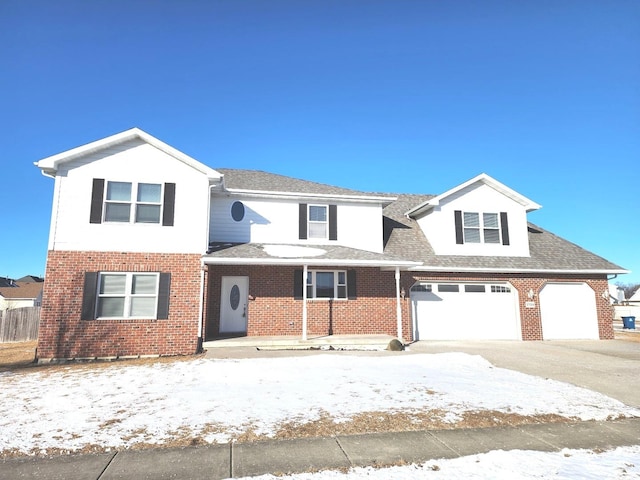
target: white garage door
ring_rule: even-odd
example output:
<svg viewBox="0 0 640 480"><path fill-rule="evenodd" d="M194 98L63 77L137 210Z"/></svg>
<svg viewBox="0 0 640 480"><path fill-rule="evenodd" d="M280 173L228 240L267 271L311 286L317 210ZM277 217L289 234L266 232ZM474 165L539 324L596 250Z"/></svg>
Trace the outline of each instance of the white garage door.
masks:
<svg viewBox="0 0 640 480"><path fill-rule="evenodd" d="M544 340L559 339L598 339L599 335L595 295L594 291L585 283L549 283L544 286L539 295L543 335Z"/></svg>
<svg viewBox="0 0 640 480"><path fill-rule="evenodd" d="M418 283L411 288L411 295L414 335L415 340L454 340L477 339L521 339L517 290L508 284L486 283Z"/></svg>

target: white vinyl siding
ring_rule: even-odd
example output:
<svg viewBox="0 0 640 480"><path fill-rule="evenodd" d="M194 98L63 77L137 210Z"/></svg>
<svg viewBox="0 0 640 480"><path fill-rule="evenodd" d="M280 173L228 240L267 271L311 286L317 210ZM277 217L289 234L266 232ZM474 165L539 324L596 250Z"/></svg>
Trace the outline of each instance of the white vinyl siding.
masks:
<svg viewBox="0 0 640 480"><path fill-rule="evenodd" d="M228 197L214 193L211 197L210 224L209 241L216 243L245 243L282 244L332 244L381 253L383 249L382 206L375 204L337 203L338 211L337 221L338 241L332 241L327 238L299 240L299 201L284 199L272 199L235 196ZM245 209L244 217L239 221L233 220L231 206L237 201L241 201Z"/></svg>
<svg viewBox="0 0 640 480"><path fill-rule="evenodd" d="M140 141L132 141L121 145L63 164L55 181L54 204L55 220L52 224L49 246L51 250L90 251L119 251L136 252L202 254L207 250L209 183L206 175L150 145ZM175 183L174 221L175 228L161 228L164 207L156 200L158 186L164 192L167 182ZM89 223L93 179L104 179L103 210L101 216L102 223ZM116 203L139 204L140 212L130 206L129 221L105 221L106 206L110 201ZM107 200L107 184L114 181L131 184L132 190L128 201ZM156 185L150 191L144 187L138 196L137 185ZM142 228L149 220L155 222L157 217L161 222L147 225L154 228ZM140 223L135 223L137 213Z"/></svg>
<svg viewBox="0 0 640 480"><path fill-rule="evenodd" d="M473 185L462 190L453 195L442 200L440 204L417 219L417 223L426 236L436 255L523 257L529 257L529 237L526 213L525 207L502 193L487 185ZM497 218L482 218L478 217L477 236L486 237L486 241L457 243L454 211L460 211L464 213L478 213L497 214ZM496 220L500 226L500 215L504 211L508 219L508 229L509 245L502 244L502 233L500 229L496 229ZM461 231L464 227L464 218L461 218ZM500 236L500 242L494 243L496 236ZM479 231L484 220L484 231ZM460 236L465 237L462 230Z"/></svg>

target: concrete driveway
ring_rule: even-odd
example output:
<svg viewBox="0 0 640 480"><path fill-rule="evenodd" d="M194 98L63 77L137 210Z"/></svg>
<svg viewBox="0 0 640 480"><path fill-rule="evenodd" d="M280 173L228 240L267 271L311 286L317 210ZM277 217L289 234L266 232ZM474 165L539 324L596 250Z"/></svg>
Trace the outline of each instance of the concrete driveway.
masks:
<svg viewBox="0 0 640 480"><path fill-rule="evenodd" d="M519 371L524 373L566 382L602 393L633 407L640 408L640 343L620 340L574 340L570 341L536 341L532 342L512 341L428 341L415 342L408 347L409 353L439 353L457 351L482 356L495 366Z"/></svg>

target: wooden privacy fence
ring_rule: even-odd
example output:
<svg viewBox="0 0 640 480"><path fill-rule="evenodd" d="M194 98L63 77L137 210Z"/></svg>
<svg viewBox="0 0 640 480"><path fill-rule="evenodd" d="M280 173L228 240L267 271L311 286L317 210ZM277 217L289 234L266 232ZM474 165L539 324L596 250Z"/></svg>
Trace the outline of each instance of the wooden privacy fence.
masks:
<svg viewBox="0 0 640 480"><path fill-rule="evenodd" d="M41 307L24 307L0 312L0 343L34 340L38 339L38 328L39 324Z"/></svg>

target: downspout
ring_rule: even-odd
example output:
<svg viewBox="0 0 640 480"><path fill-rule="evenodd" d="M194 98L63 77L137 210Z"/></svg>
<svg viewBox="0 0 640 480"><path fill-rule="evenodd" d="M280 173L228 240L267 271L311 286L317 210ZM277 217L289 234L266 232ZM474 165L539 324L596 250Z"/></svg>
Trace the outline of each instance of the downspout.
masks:
<svg viewBox="0 0 640 480"><path fill-rule="evenodd" d="M197 353L201 353L203 350L203 346L204 300L204 292L205 270L206 266L203 258L201 258L200 281L199 317L198 318L198 342ZM217 185L210 183L208 191L207 205L206 238L205 246L206 244L205 252L207 252L209 247L210 227L211 217L210 219L212 189Z"/></svg>
<svg viewBox="0 0 640 480"><path fill-rule="evenodd" d="M44 170L41 170L42 175L46 177L52 178L54 181L54 188L52 206L52 219L49 231L48 250L55 250L55 245L56 241L57 231L59 212L59 199L60 181L56 174L58 172L53 173L49 173ZM33 163L37 166L37 162Z"/></svg>
<svg viewBox="0 0 640 480"><path fill-rule="evenodd" d="M400 271L399 267L396 267L395 272L396 299L396 305L397 327L397 335L398 339L402 341L402 312L400 294Z"/></svg>
<svg viewBox="0 0 640 480"><path fill-rule="evenodd" d="M303 265L302 284L302 298L303 302L302 321L302 340L305 341L307 340L307 285L308 265Z"/></svg>
<svg viewBox="0 0 640 480"><path fill-rule="evenodd" d="M200 298L199 305L198 328L198 342L197 349L196 353L203 353L203 333L204 301L204 291L205 271L206 267L203 259L201 259L200 280Z"/></svg>

